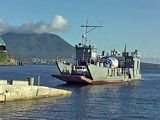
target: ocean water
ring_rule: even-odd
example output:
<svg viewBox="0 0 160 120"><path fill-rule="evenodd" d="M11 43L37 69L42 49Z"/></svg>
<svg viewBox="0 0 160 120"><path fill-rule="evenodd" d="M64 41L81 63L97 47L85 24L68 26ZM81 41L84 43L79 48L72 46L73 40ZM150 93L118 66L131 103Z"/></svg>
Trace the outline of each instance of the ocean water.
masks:
<svg viewBox="0 0 160 120"><path fill-rule="evenodd" d="M26 65L22 66L0 66L0 79L17 80L25 80L26 78L31 76L36 78L39 74L41 79L40 84L46 86L51 87L62 88L73 92L71 96L63 97L54 97L35 100L19 101L0 103L0 120L12 119L12 120L16 119L43 120L159 120L160 118L160 68L154 69L142 69L142 80L128 83L117 84L103 85L89 85L85 86L79 85L68 85L63 82L56 79L57 78L52 78L50 74L57 74L58 72L56 66L52 65Z"/></svg>

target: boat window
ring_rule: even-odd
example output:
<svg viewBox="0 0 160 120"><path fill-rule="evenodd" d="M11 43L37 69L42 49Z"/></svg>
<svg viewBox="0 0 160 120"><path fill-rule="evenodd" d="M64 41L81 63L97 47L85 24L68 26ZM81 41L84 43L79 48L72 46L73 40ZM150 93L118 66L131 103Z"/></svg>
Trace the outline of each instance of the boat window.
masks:
<svg viewBox="0 0 160 120"><path fill-rule="evenodd" d="M87 68L83 66L79 66L79 67L76 68L78 69L85 69Z"/></svg>
<svg viewBox="0 0 160 120"><path fill-rule="evenodd" d="M77 69L82 69L82 67L77 67Z"/></svg>

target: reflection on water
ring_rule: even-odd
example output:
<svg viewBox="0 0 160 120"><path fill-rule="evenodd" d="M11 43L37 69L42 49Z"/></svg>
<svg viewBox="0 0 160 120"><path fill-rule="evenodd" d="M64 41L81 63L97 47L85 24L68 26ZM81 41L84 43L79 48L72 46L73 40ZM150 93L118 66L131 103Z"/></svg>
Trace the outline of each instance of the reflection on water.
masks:
<svg viewBox="0 0 160 120"><path fill-rule="evenodd" d="M59 98L53 97L51 98L40 99L34 100L19 101L15 101L3 103L0 104L0 116L1 118L14 119L20 118L21 119L27 119L25 118L31 119L35 119L40 118L39 114L44 114L48 115L46 114L50 111L49 108L50 110L50 105L55 104L56 104L56 102L64 98L62 97L57 97ZM46 118L48 117L46 116L45 116Z"/></svg>
<svg viewBox="0 0 160 120"><path fill-rule="evenodd" d="M27 65L20 67L3 67L0 70L0 77L3 79L12 79L16 76L20 79L27 78L25 77L40 75L41 77L41 85L42 85L70 90L73 92L71 96L63 97L39 99L35 100L19 101L14 102L0 103L0 119L34 119L51 120L55 119L62 120L62 119L69 120L84 120L111 119L121 120L128 119L135 119L140 120L138 119L147 120L156 119L160 119L159 115L160 113L160 101L159 103L160 97L160 74L159 70L149 69L142 70L143 80L120 84L98 85L90 85L86 86L82 85L69 85L56 79L51 77L50 74L57 73L56 67L51 65Z"/></svg>
<svg viewBox="0 0 160 120"><path fill-rule="evenodd" d="M78 86L65 85L62 87L67 88L68 88L68 86L73 89L73 93L72 97L74 98L69 101L73 104L72 108L74 108L75 114L82 119L96 119L103 118L101 119L112 118L116 118L118 119L125 116L124 112L127 112L128 108L130 105L132 101L126 101L127 98L131 98L135 96L138 93L137 88L139 84L139 81L138 81L133 82L120 84L98 85Z"/></svg>

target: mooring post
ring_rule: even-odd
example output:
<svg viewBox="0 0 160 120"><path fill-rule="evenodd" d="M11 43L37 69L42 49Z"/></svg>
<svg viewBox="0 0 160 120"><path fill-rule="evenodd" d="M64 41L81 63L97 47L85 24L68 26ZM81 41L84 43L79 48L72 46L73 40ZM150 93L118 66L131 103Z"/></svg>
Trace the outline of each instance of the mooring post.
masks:
<svg viewBox="0 0 160 120"><path fill-rule="evenodd" d="M40 75L37 75L38 86L40 86Z"/></svg>
<svg viewBox="0 0 160 120"><path fill-rule="evenodd" d="M29 77L28 80L28 85L34 85L34 78L33 77Z"/></svg>

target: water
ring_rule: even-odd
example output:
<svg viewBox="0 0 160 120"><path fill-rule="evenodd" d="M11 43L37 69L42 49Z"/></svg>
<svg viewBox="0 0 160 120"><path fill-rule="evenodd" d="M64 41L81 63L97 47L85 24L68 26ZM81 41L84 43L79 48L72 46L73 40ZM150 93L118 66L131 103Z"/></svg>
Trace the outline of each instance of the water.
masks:
<svg viewBox="0 0 160 120"><path fill-rule="evenodd" d="M89 120L134 120L159 120L160 118L159 113L160 115L160 69L142 69L142 81L136 81L129 83L118 84L106 85L95 85L81 86L67 85L63 82L51 77L50 74L56 73L57 75L58 71L54 65L27 65L23 66L0 66L0 79L6 79L10 80L15 79L23 80L30 76L37 77L37 74L41 76L40 84L46 86L67 89L65 90L70 90L73 92L71 96L53 98L55 97L35 100L19 101L3 103L0 103L0 119L29 119L33 120L37 119L44 120Z"/></svg>

